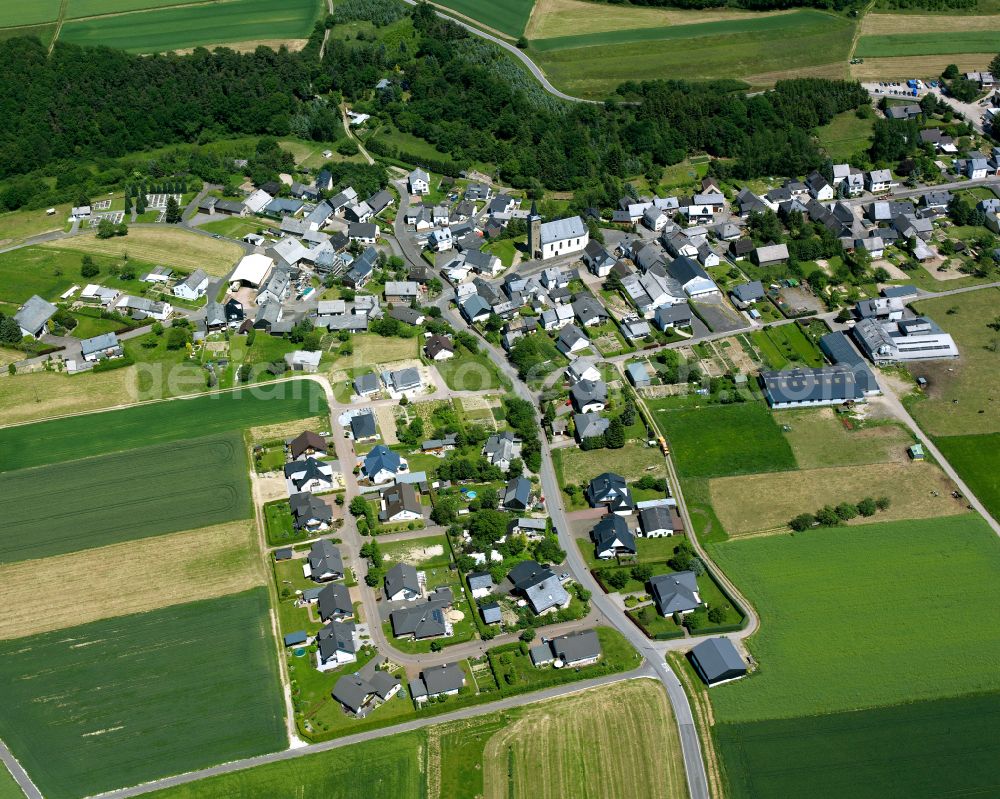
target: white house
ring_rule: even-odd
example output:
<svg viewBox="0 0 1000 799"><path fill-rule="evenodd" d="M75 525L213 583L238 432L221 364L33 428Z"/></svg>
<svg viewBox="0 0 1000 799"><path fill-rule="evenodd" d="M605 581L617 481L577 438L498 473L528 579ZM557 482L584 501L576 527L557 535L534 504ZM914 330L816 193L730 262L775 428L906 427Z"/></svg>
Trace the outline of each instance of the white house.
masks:
<svg viewBox="0 0 1000 799"><path fill-rule="evenodd" d="M866 188L873 193L878 193L888 191L894 186L891 172L888 168L887 169L873 170L867 173L865 177Z"/></svg>
<svg viewBox="0 0 1000 799"><path fill-rule="evenodd" d="M450 227L446 227L433 231L428 237L427 242L429 249L435 252L441 252L450 251L453 247L453 239Z"/></svg>
<svg viewBox="0 0 1000 799"><path fill-rule="evenodd" d="M966 163L966 174L969 179L974 180L985 178L989 171L989 165L986 158L979 157L979 158L974 157L968 159Z"/></svg>
<svg viewBox="0 0 1000 799"><path fill-rule="evenodd" d="M173 293L176 297L187 300L192 301L196 300L205 295L209 282L209 276L202 269L198 269L183 281L176 284L173 288Z"/></svg>
<svg viewBox="0 0 1000 799"><path fill-rule="evenodd" d="M425 169L417 168L408 174L408 184L410 193L417 195L425 195L429 193L430 189L430 178L429 174Z"/></svg>
<svg viewBox="0 0 1000 799"><path fill-rule="evenodd" d="M331 621L317 633L316 639L317 649L316 655L317 663L317 670L323 672L337 668L342 665L356 661L357 642L356 637L356 625L352 622Z"/></svg>
<svg viewBox="0 0 1000 799"><path fill-rule="evenodd" d="M579 216L539 224L539 233L538 244L542 260L559 256L564 256L583 251L589 242L589 231L587 227Z"/></svg>

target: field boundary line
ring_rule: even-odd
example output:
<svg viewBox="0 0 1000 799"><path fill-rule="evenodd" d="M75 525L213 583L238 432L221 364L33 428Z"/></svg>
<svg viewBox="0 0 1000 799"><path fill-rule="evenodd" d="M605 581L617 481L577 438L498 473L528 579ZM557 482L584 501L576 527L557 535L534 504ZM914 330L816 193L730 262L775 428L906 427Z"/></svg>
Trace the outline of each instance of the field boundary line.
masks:
<svg viewBox="0 0 1000 799"><path fill-rule="evenodd" d="M158 6L97 14L93 14L81 17L71 17L66 21L73 22L78 22L151 12L161 11L171 9L180 9L211 5L221 5L234 3L238 3L240 0L191 0L191 2ZM67 4L68 0L64 0Z"/></svg>
<svg viewBox="0 0 1000 799"><path fill-rule="evenodd" d="M876 0L871 0L861 12L857 21L850 49L848 53L848 67L853 59L860 37L865 18L871 11L875 4Z"/></svg>
<svg viewBox="0 0 1000 799"><path fill-rule="evenodd" d="M61 0L59 12L55 21L56 27L48 48L48 53L51 54L56 42L60 36L62 27L68 6L69 0Z"/></svg>

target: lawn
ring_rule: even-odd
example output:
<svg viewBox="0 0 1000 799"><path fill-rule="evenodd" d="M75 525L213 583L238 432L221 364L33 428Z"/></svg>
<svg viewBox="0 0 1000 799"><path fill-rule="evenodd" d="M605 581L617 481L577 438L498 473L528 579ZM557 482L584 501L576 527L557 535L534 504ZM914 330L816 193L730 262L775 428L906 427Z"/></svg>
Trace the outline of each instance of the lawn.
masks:
<svg viewBox="0 0 1000 799"><path fill-rule="evenodd" d="M579 796L625 799L640 797L671 799L688 795L677 726L663 688L656 681L634 680L527 707L519 717L492 735L483 748L481 786L484 799L530 796L545 799ZM473 796L473 790L480 787L478 781L464 787L459 796Z"/></svg>
<svg viewBox="0 0 1000 799"><path fill-rule="evenodd" d="M8 243L43 233L62 230L71 208L69 204L55 206L56 212L53 216L46 213L47 209L25 210L14 211L0 214L0 242ZM20 34L27 35L27 31Z"/></svg>
<svg viewBox="0 0 1000 799"><path fill-rule="evenodd" d="M761 629L748 643L761 670L749 679L713 689L713 705L719 722L752 721L862 709L879 705L918 701L1000 689L1000 675L993 666L1000 655L1000 617L988 610L1000 600L1000 542L981 518L971 514L944 520L907 521L733 541L708 547L720 568L744 592L761 616Z"/></svg>
<svg viewBox="0 0 1000 799"><path fill-rule="evenodd" d="M209 435L245 428L301 419L313 420L317 415L328 413L325 396L321 388L312 381L291 381L272 385L259 386L249 390L206 395L189 400L149 403L120 410L71 417L0 429L0 470L7 471L125 450L141 446L178 441L190 437L193 432ZM2 388L18 380L0 380L0 404L11 399ZM71 382L80 379L49 375L54 381Z"/></svg>
<svg viewBox="0 0 1000 799"><path fill-rule="evenodd" d="M0 799L23 799L24 794L7 769L0 766Z"/></svg>
<svg viewBox="0 0 1000 799"><path fill-rule="evenodd" d="M917 311L930 317L954 337L960 352L959 359L914 364L909 368L915 376L925 376L930 381L925 397L908 404L910 411L924 430L934 436L967 435L977 433L1000 432L1000 411L993 406L1000 395L1000 349L993 349L1000 335L986 325L996 318L1000 307L1000 289L990 288L914 303Z"/></svg>
<svg viewBox="0 0 1000 799"><path fill-rule="evenodd" d="M487 4L479 0L439 0L438 5L449 8L470 19L508 35L513 38L517 38L523 33L533 8L534 0L493 0Z"/></svg>
<svg viewBox="0 0 1000 799"><path fill-rule="evenodd" d="M0 565L0 599L7 611L0 620L0 639L14 638L71 627L95 621L243 591L262 583L263 576L256 549L256 530L250 521L237 521L190 531L119 543L64 555ZM22 600L36 592L41 585L56 585L74 601L48 603L41 613L37 604Z"/></svg>
<svg viewBox="0 0 1000 799"><path fill-rule="evenodd" d="M822 366L825 361L818 347L811 341L797 324L788 324L769 328L750 334L753 342L766 360L771 369L778 369Z"/></svg>
<svg viewBox="0 0 1000 799"><path fill-rule="evenodd" d="M60 0L34 0L30 3L14 3L8 2L0 5L0 26L4 27L13 26L22 26L35 25L56 20L60 9Z"/></svg>
<svg viewBox="0 0 1000 799"><path fill-rule="evenodd" d="M109 332L116 332L129 327L121 322L113 319L109 319L99 318L74 312L74 316L78 322L71 332L73 336L82 340Z"/></svg>
<svg viewBox="0 0 1000 799"><path fill-rule="evenodd" d="M996 52L1000 47L1000 24L995 29L974 31L941 31L917 33L860 36L854 55L866 58Z"/></svg>
<svg viewBox="0 0 1000 799"><path fill-rule="evenodd" d="M829 158L835 162L847 161L869 147L874 123L874 115L861 119L852 110L835 115L830 123L817 129L816 133L819 143Z"/></svg>
<svg viewBox="0 0 1000 799"><path fill-rule="evenodd" d="M996 763L1000 755L1000 740L994 733L1000 723L1000 694L994 693L950 699L920 702L848 713L715 726L714 733L725 767L730 799L754 799L758 797L807 796L816 799L904 799L929 799L948 796L986 796L996 794Z"/></svg>
<svg viewBox="0 0 1000 799"><path fill-rule="evenodd" d="M60 39L80 45L102 45L137 53L149 53L233 42L303 38L308 36L320 10L318 0L291 0L278 4L268 0L235 0L222 4L212 3L123 14L66 22L61 29Z"/></svg>
<svg viewBox="0 0 1000 799"><path fill-rule="evenodd" d="M145 263L160 264L191 271L200 268L210 275L221 276L227 275L244 253L243 248L232 242L212 238L174 227L138 227L132 226L127 236L101 240L89 231L80 235L41 245L46 248L112 256L118 258L126 254L131 259L137 259ZM212 4L207 8L230 9L244 0L233 3ZM106 18L109 20L125 20L128 15ZM156 17L160 12L145 13L141 16ZM71 25L63 26L63 36ZM177 11L187 12L193 9L185 8Z"/></svg>
<svg viewBox="0 0 1000 799"><path fill-rule="evenodd" d="M121 258L97 255L92 259L100 271L99 275L84 280L80 274L82 254L75 251L54 249L50 247L32 246L9 251L0 255L0 300L20 304L35 293L51 301L58 300L61 294L74 285L83 286L91 281L139 294L147 286L138 280L123 281L116 277L122 266ZM131 265L138 277L154 265L132 259Z"/></svg>
<svg viewBox="0 0 1000 799"><path fill-rule="evenodd" d="M655 422L666 434L680 477L711 477L794 469L796 464L792 451L766 405L754 402L687 409L664 408L664 400L646 401Z"/></svg>
<svg viewBox="0 0 1000 799"><path fill-rule="evenodd" d="M0 715L0 735L47 798L66 799L98 793L284 748L287 744L274 644L268 617L268 593L262 589L79 626L70 633L56 632L0 643L0 698L6 711Z"/></svg>
<svg viewBox="0 0 1000 799"><path fill-rule="evenodd" d="M0 474L0 515L7 523L0 539L0 560L7 562L49 556L250 517L250 495L245 451L241 434L234 432L213 437L172 442L83 460Z"/></svg>
<svg viewBox="0 0 1000 799"><path fill-rule="evenodd" d="M973 493L985 506L990 515L995 519L1000 518L1000 434L995 433L986 435L952 436L936 438L934 442L948 461L958 472L960 476Z"/></svg>
<svg viewBox="0 0 1000 799"><path fill-rule="evenodd" d="M532 41L528 51L556 86L578 96L597 98L609 96L622 81L661 78L665 75L678 79L738 78L756 85L769 85L780 78L804 75L843 78L855 24L843 17L812 10L799 10L787 14L664 27L638 27L625 31L600 32Z"/></svg>
<svg viewBox="0 0 1000 799"><path fill-rule="evenodd" d="M661 454L658 448L632 443L620 449L602 449L583 451L574 445L552 449L553 460L561 487L569 483L581 484L606 471L618 473L630 482L643 476L666 477L666 468Z"/></svg>
<svg viewBox="0 0 1000 799"><path fill-rule="evenodd" d="M950 497L955 485L936 465L928 462L892 462L724 477L710 480L709 487L712 503L718 517L730 536L784 528L790 519L804 512L812 513L826 505L837 505L843 502L856 503L866 497L889 496L892 506L870 518L858 517L850 521L850 525L909 519L952 516L966 512L966 502Z"/></svg>
<svg viewBox="0 0 1000 799"><path fill-rule="evenodd" d="M447 360L433 363L450 390L469 390L474 391L501 388L501 377L494 362L484 353L474 355L465 350L460 348L456 353L455 357Z"/></svg>
<svg viewBox="0 0 1000 799"><path fill-rule="evenodd" d="M499 258L504 267L510 267L512 264L517 251L514 240L508 239L502 239L487 245L486 249Z"/></svg>
<svg viewBox="0 0 1000 799"><path fill-rule="evenodd" d="M420 569L435 567L447 567L450 561L450 548L446 535L437 535L379 544L384 559L392 563L404 562Z"/></svg>
<svg viewBox="0 0 1000 799"><path fill-rule="evenodd" d="M800 469L811 469L830 466L865 465L903 459L907 446L913 443L913 436L899 425L886 424L847 429L831 408L812 408L810 409L776 411L773 416L779 426L791 428L783 433L792 450Z"/></svg>
<svg viewBox="0 0 1000 799"><path fill-rule="evenodd" d="M215 220L199 225L200 229L210 233L216 234L235 239L241 239L248 234L266 232L273 230L272 226L262 221L250 218L238 217L228 217L221 219Z"/></svg>

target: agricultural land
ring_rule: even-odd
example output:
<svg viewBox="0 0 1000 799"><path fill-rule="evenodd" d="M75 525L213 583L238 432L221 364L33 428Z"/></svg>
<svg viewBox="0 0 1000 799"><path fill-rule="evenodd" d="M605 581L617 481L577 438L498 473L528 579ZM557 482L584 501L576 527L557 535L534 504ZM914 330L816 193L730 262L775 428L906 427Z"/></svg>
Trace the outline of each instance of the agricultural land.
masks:
<svg viewBox="0 0 1000 799"><path fill-rule="evenodd" d="M286 739L266 590L258 590L80 625L64 630L0 642L0 697L6 709L0 720L0 735L48 798L71 799L285 747ZM157 756L149 757L150 741L155 741Z"/></svg>

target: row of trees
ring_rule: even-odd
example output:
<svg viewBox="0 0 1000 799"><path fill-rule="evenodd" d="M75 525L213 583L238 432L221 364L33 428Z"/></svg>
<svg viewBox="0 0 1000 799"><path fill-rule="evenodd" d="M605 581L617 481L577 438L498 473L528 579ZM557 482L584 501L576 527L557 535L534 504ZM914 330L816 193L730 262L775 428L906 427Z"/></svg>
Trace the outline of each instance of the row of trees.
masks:
<svg viewBox="0 0 1000 799"><path fill-rule="evenodd" d="M821 508L814 513L806 513L800 514L789 521L789 525L795 532L801 532L816 527L829 527L838 526L859 516L866 517L874 516L877 512L887 510L892 502L888 496L882 496L878 498L867 497L856 503L843 502L835 506L827 505Z"/></svg>

